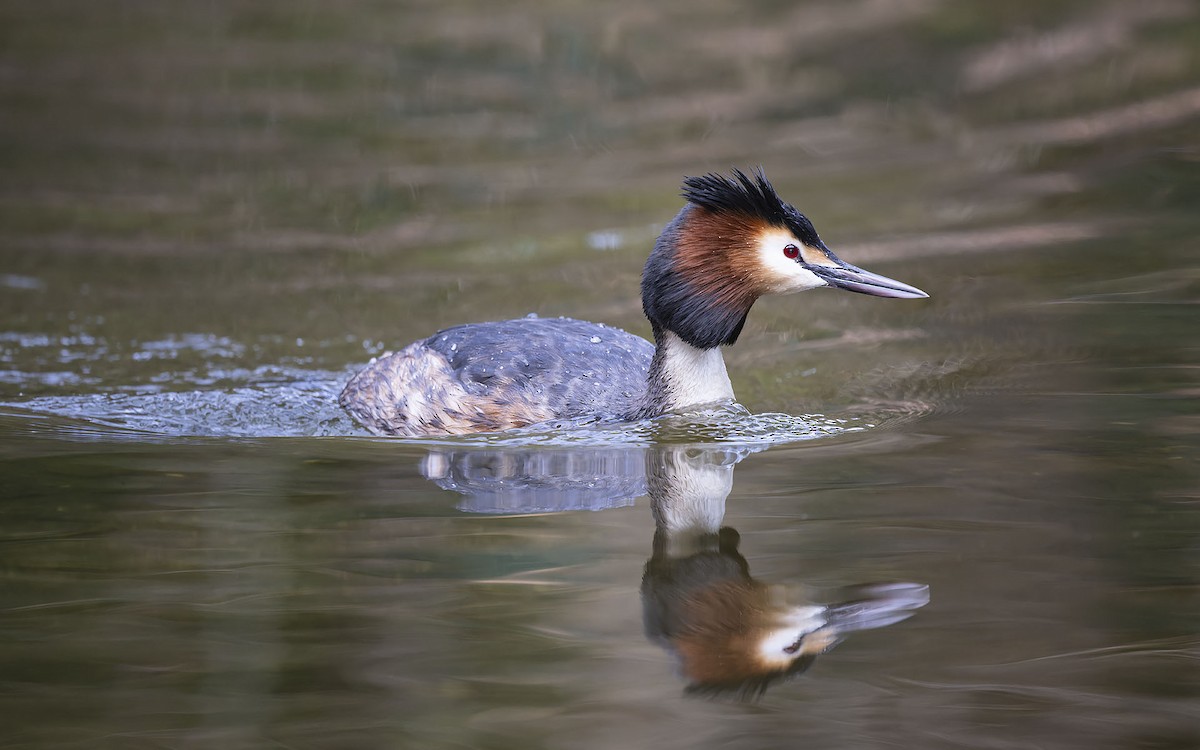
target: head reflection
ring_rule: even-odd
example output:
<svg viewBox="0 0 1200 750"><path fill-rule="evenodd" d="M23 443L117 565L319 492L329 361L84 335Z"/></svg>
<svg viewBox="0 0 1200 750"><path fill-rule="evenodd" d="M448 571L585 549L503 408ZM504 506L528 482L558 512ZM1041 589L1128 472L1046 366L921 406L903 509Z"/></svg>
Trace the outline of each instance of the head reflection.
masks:
<svg viewBox="0 0 1200 750"><path fill-rule="evenodd" d="M753 578L746 558L739 552L740 536L736 530L722 525L725 501L731 489L733 468L741 457L724 450L664 447L647 466L647 484L656 526L651 557L645 567L641 589L646 635L676 657L690 693L736 693L748 698L759 695L775 682L802 672L850 632L885 626L905 619L928 601L928 587L916 583L872 584L855 587L848 600L827 604L792 601L788 587L768 584Z"/></svg>
<svg viewBox="0 0 1200 750"><path fill-rule="evenodd" d="M865 584L847 589L837 602L823 603L795 600L796 585L771 584L753 578L737 530L723 525L726 500L732 489L734 468L750 450L707 446L641 446L588 451L570 450L513 451L469 450L430 453L423 466L426 477L465 496L459 507L468 512L501 514L605 509L630 504L637 495L649 494L655 526L652 548L640 586L646 637L674 656L688 693L757 697L773 684L798 674L852 632L883 627L906 619L930 600L927 586L913 583Z"/></svg>

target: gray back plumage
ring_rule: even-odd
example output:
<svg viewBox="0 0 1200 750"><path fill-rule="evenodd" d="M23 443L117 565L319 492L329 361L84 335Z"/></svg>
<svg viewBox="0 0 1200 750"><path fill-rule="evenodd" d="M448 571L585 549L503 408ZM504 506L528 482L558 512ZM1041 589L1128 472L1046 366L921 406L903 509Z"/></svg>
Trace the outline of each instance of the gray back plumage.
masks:
<svg viewBox="0 0 1200 750"><path fill-rule="evenodd" d="M426 340L425 346L444 355L469 392L481 395L508 387L527 389L524 398L540 399L558 416L564 418L594 413L617 412L617 404L631 407L645 392L647 374L655 348L647 341L617 328L568 318L526 318L453 327L440 332Z"/></svg>
<svg viewBox="0 0 1200 750"><path fill-rule="evenodd" d="M338 400L366 427L381 434L416 435L493 431L555 419L570 419L593 415L627 418L644 400L654 347L650 342L613 327L565 318L527 318L458 326L445 329L398 352L383 355L351 379Z"/></svg>

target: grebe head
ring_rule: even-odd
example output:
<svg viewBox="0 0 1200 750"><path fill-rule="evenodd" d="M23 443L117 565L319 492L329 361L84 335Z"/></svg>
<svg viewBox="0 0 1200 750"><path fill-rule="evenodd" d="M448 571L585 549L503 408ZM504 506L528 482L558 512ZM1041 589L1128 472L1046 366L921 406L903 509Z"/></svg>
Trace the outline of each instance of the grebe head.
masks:
<svg viewBox="0 0 1200 750"><path fill-rule="evenodd" d="M690 682L688 692L712 693L735 692L753 698L774 683L805 671L819 655L826 653L853 632L881 628L906 620L929 602L929 587L912 583L868 584L851 589L858 598L827 605L787 605L782 587L766 585L748 577L743 580L723 580L693 592L688 603L688 628L674 640L684 675Z"/></svg>
<svg viewBox="0 0 1200 750"><path fill-rule="evenodd" d="M784 294L825 286L877 296L899 298L921 298L929 296L913 286L860 269L839 259L821 240L808 217L780 199L760 168L751 177L736 168L729 177L716 174L685 178L682 194L689 202L661 234L645 266L642 283L643 308L657 335L671 330L690 345L704 350L736 342L753 302L765 294Z"/></svg>

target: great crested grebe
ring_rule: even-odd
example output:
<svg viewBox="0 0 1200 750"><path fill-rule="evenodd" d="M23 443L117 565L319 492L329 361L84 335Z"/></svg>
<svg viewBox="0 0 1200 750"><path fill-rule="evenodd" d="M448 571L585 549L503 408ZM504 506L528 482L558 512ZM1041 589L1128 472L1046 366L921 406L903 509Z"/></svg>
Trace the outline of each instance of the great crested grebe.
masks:
<svg viewBox="0 0 1200 750"><path fill-rule="evenodd" d="M577 320L531 318L457 326L374 359L348 382L338 399L341 406L372 433L413 437L500 431L552 420L596 416L632 421L735 399L719 347L736 343L752 304L762 295L790 293L825 286L883 297L922 298L929 296L917 288L846 264L824 245L808 218L780 199L760 168L750 177L735 168L730 176L712 174L684 179L682 195L688 202L660 234L644 268L641 287L644 313L651 323L655 344L619 329Z"/></svg>

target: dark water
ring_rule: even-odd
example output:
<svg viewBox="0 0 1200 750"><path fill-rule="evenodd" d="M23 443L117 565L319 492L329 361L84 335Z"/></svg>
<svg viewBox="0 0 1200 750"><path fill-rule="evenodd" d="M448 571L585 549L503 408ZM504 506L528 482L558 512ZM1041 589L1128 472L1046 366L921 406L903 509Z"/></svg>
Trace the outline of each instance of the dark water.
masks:
<svg viewBox="0 0 1200 750"><path fill-rule="evenodd" d="M2 3L0 14L0 747L570 748L659 747L1195 748L1200 745L1200 476L1197 468L1200 269L1200 7L1190 2L864 2L795 4L586 4ZM636 293L641 264L658 229L677 211L680 176L759 163L844 259L929 290L929 301L894 301L823 291L759 302L726 362L745 412L434 443L367 438L334 404L342 380L371 355L455 323L540 313L601 321L647 335ZM671 587L715 578L794 603L863 601L855 621L815 632L805 648L845 639L799 673L746 690L696 691Z"/></svg>

